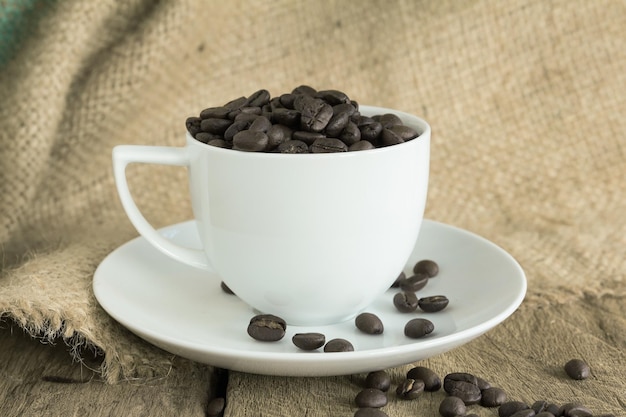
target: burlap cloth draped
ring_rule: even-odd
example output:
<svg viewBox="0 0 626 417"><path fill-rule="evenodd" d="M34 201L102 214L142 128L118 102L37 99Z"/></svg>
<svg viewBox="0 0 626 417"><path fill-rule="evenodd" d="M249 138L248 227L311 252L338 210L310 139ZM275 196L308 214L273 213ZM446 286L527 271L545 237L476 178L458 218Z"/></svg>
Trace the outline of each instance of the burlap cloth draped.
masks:
<svg viewBox="0 0 626 417"><path fill-rule="evenodd" d="M515 399L581 400L596 412L625 413L626 329L625 309L626 228L626 1L323 1L230 2L176 1L33 1L1 1L0 24L0 242L2 265L0 280L0 315L10 317L37 336L64 339L73 347L92 346L104 352L103 377L108 381L166 375L172 357L135 337L107 316L97 303L91 289L92 273L106 254L137 234L124 215L115 191L111 168L111 148L118 144L182 144L186 116L264 87L277 94L302 84L343 90L361 103L388 106L423 116L433 128L431 181L426 217L473 231L501 245L521 263L529 279L528 295L520 310L498 328L466 346L424 362L442 374L459 369L476 372L508 390ZM228 415L254 415L265 409L267 415L351 415L360 376L308 379L277 378L231 373ZM130 170L132 189L144 212L157 227L191 218L184 169L137 165ZM593 367L593 378L576 384L564 377L561 365L571 357L582 357ZM390 415L414 415L417 405L395 400L385 408ZM421 401L419 408L435 414L440 396ZM397 380L406 368L391 370Z"/></svg>

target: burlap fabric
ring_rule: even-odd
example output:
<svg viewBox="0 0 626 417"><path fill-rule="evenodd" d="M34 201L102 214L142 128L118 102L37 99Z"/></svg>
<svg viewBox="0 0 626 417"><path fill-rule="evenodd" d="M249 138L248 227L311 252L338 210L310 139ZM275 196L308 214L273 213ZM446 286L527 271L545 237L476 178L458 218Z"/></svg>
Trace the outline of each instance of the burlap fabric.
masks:
<svg viewBox="0 0 626 417"><path fill-rule="evenodd" d="M47 1L1 2L0 95L0 245L2 252L0 311L39 337L62 338L73 347L91 346L104 352L103 374L106 381L167 375L172 357L133 336L107 316L96 302L91 289L92 272L107 253L136 235L117 199L111 168L111 148L118 144L182 145L186 116L264 87L276 95L302 84L343 90L361 103L396 108L425 117L433 128L431 180L426 217L471 230L501 245L521 263L529 279L528 295L520 310L502 325L468 345L424 362L440 373L463 369L481 374L506 389L517 400L582 401L595 411L625 414L626 324L624 317L626 251L626 1L442 1L432 2L332 1L221 2L183 1ZM327 378L276 378L233 373L230 378L228 415L351 415L362 376ZM134 165L129 171L133 193L149 219L158 227L191 218L184 169ZM418 404L393 400L386 408L390 415L435 414L442 394L432 394ZM592 378L578 384L566 379L560 367L571 357L583 357L593 368ZM391 370L396 381L408 367Z"/></svg>

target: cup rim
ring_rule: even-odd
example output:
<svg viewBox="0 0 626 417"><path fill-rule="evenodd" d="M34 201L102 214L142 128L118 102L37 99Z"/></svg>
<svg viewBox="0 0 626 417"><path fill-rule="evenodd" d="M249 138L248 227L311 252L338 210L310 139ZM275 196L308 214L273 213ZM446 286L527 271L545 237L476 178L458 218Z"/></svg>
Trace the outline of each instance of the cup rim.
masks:
<svg viewBox="0 0 626 417"><path fill-rule="evenodd" d="M348 152L322 153L301 153L297 154L262 152L249 152L224 148L208 145L195 139L187 130L186 133L187 145L198 146L203 149L218 153L223 153L233 156L235 152L239 155L244 155L251 158L278 158L282 159L289 158L312 158L319 159L323 158L327 159L332 158L350 158L365 154L369 155L399 151L406 147L419 141L423 136L429 138L431 133L431 128L429 123L421 117L399 110L383 107L367 105L359 105L359 111L365 111L371 115L390 113L395 114L401 118L405 124L408 119L411 125L418 127L419 136L404 143L383 147L358 151Z"/></svg>

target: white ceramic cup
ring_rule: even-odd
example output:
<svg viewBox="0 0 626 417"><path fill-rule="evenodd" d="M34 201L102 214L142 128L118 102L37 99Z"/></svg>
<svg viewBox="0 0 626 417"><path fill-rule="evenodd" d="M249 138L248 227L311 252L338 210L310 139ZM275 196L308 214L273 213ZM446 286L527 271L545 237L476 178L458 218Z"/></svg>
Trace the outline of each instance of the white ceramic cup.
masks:
<svg viewBox="0 0 626 417"><path fill-rule="evenodd" d="M292 325L322 325L351 319L387 290L403 269L416 242L423 217L428 186L431 127L418 117L391 109L360 105L361 114L369 115L393 113L420 133L419 137L401 144L371 150L323 154L284 154L243 152L205 145L187 134L185 147L121 145L113 149L114 176L121 201L129 219L144 238L165 254L181 262L216 273L237 296L260 312L278 315ZM155 230L142 215L129 192L125 170L128 164L136 162L184 166L188 168L191 201L197 229L203 248L199 250L178 246Z"/></svg>

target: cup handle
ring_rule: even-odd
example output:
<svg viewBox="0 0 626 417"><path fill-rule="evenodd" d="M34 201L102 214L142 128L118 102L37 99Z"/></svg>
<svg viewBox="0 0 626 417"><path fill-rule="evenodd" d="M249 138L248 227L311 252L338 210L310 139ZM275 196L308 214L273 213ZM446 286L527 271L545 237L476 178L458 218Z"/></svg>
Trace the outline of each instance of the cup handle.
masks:
<svg viewBox="0 0 626 417"><path fill-rule="evenodd" d="M176 244L161 235L145 218L137 206L129 190L126 175L126 168L129 163L148 163L181 166L189 166L190 160L187 149L182 147L145 146L134 145L118 145L112 151L114 176L119 196L124 209L131 222L139 233L143 237L154 246L167 255L177 260L198 268L213 271L213 267L209 263L204 251L197 249L187 248Z"/></svg>

